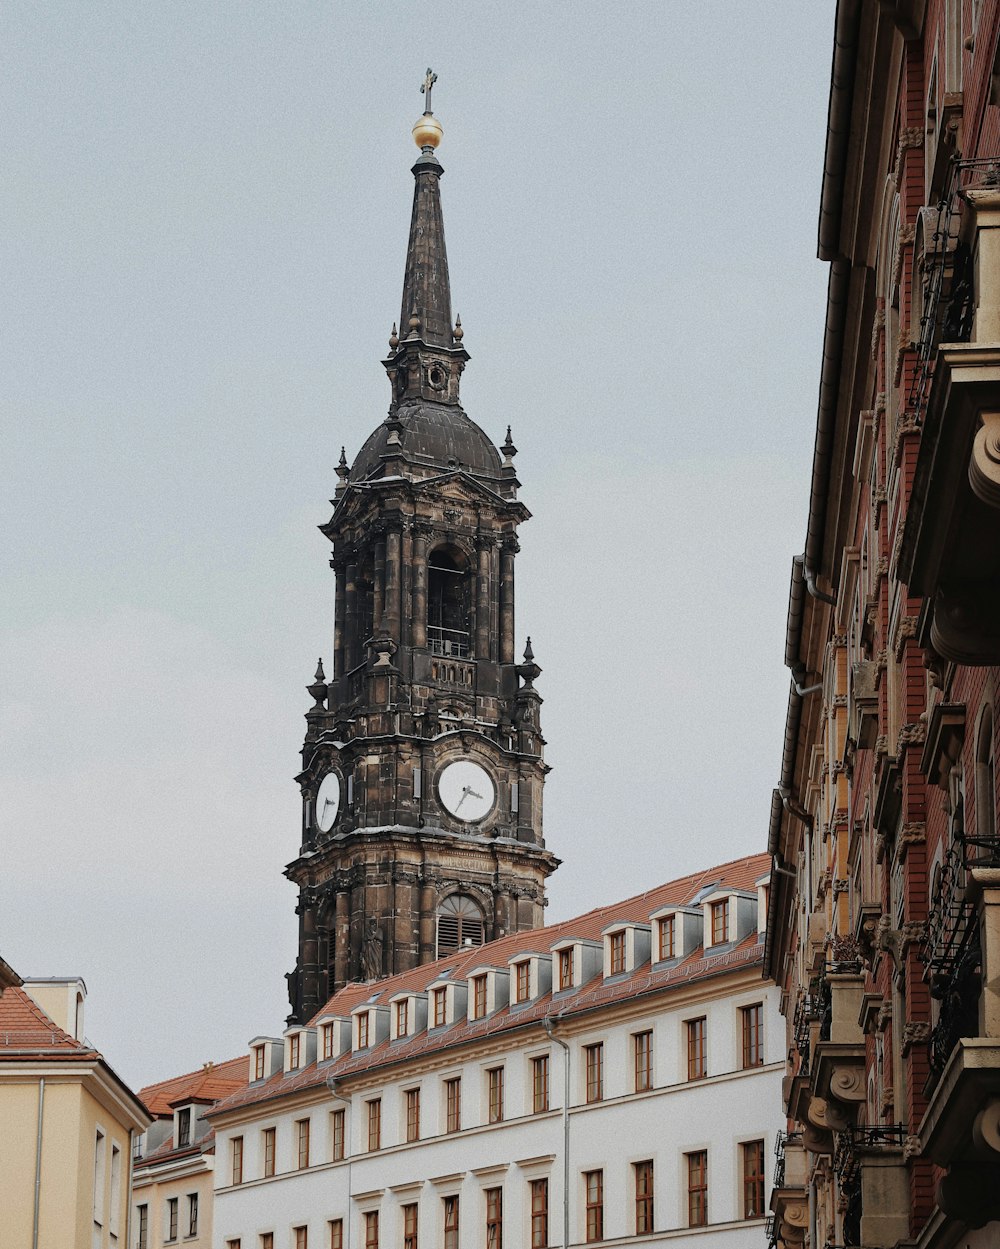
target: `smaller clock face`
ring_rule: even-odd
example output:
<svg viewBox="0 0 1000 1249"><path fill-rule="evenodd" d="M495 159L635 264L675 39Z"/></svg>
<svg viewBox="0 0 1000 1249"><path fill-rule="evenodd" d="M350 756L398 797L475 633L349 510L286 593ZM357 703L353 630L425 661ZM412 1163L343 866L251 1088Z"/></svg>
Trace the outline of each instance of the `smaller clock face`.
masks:
<svg viewBox="0 0 1000 1249"><path fill-rule="evenodd" d="M319 788L316 798L315 823L319 830L323 832L329 831L335 823L340 805L341 787L339 777L332 772L325 776Z"/></svg>
<svg viewBox="0 0 1000 1249"><path fill-rule="evenodd" d="M464 821L472 822L482 820L493 807L495 799L495 789L493 781L489 774L482 766L469 760L459 760L446 765L439 778L438 789L441 802L451 814Z"/></svg>

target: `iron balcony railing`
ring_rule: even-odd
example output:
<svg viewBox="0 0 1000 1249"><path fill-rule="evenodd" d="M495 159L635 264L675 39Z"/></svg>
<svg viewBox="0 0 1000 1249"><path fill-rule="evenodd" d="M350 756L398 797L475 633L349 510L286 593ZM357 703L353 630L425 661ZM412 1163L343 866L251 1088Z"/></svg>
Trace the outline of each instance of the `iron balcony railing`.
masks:
<svg viewBox="0 0 1000 1249"><path fill-rule="evenodd" d="M428 625L427 630L428 645L432 654L445 657L458 658L467 658L469 654L469 632Z"/></svg>

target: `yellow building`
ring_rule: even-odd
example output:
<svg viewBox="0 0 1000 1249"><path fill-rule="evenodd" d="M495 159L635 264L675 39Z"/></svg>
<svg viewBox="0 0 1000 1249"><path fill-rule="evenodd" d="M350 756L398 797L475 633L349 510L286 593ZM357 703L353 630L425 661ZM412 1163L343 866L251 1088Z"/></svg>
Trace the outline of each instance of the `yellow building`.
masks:
<svg viewBox="0 0 1000 1249"><path fill-rule="evenodd" d="M214 1182L214 1134L204 1115L215 1103L247 1085L249 1060L247 1056L217 1064L209 1063L198 1070L141 1089L140 1096L154 1121L137 1143L133 1175L133 1229L129 1249L156 1249L182 1242L185 1249L208 1249L212 1242L212 1202Z"/></svg>
<svg viewBox="0 0 1000 1249"><path fill-rule="evenodd" d="M26 1249L114 1249L131 1243L129 1220L132 1141L151 1122L141 1102L83 1036L83 1011L86 989L82 979L70 978L10 983L0 997L0 1243Z"/></svg>

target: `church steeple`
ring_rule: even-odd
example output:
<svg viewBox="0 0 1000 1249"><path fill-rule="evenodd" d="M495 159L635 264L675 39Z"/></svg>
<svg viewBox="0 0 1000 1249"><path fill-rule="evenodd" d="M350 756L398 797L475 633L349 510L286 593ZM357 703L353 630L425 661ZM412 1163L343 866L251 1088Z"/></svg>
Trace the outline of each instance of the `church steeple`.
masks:
<svg viewBox="0 0 1000 1249"><path fill-rule="evenodd" d="M413 126L413 137L422 153L412 168L415 182L398 332L390 337L391 355L384 363L392 382L395 403L415 395L438 402L458 403L458 381L468 355L461 346L462 330L459 322L453 324L449 275L439 181L444 171L435 154L444 130L431 110L431 90L438 77L429 68L421 89L425 96L425 112Z"/></svg>
<svg viewBox="0 0 1000 1249"><path fill-rule="evenodd" d="M459 405L458 381L466 359L460 322L453 326L436 151L442 130L429 105L434 76L430 70L424 84L426 110L413 129L421 154L412 170L416 181L405 272L402 323L392 331L385 366L394 386L388 417L371 434L349 468L342 452L331 518L321 529L331 543L336 595L332 676L321 666L311 686L301 775L303 818L301 851L285 872L299 887L299 956L289 984L293 1020L304 1021L343 983L398 972L468 945L541 924L546 879L559 862L543 843L542 806L545 765L536 665L529 648L521 665L515 662L515 566L518 527L531 516L519 499L510 429L501 451Z"/></svg>

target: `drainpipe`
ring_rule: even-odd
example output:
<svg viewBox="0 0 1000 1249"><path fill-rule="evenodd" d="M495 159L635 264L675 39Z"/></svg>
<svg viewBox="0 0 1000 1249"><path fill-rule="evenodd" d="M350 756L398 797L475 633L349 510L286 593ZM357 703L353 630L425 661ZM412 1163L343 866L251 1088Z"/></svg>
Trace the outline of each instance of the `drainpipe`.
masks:
<svg viewBox="0 0 1000 1249"><path fill-rule="evenodd" d="M570 1049L567 1043L556 1035L551 1017L545 1016L542 1021L544 1028L550 1039L562 1048L564 1052L563 1068L564 1080L562 1115L563 1137L563 1226L562 1249L569 1249L570 1242L569 1233L569 1189L570 1185L569 1136L570 1125L569 1114L570 1090Z"/></svg>
<svg viewBox="0 0 1000 1249"><path fill-rule="evenodd" d="M33 1226L32 1249L38 1249L39 1235L40 1200L41 1175L45 1081L43 1076L39 1081L38 1114L36 1144L36 1166L34 1190Z"/></svg>
<svg viewBox="0 0 1000 1249"><path fill-rule="evenodd" d="M353 1150L350 1146L349 1132L353 1132L353 1114L352 1119L348 1122L345 1115L345 1124L344 1141L347 1160L347 1200L345 1218L347 1229L345 1249L351 1249L351 1240L353 1220L351 1203L352 1199L352 1180ZM349 1111L352 1108L350 1095L345 1095L339 1091L339 1082L336 1076L331 1075L326 1078L326 1084L333 1098L344 1102Z"/></svg>

